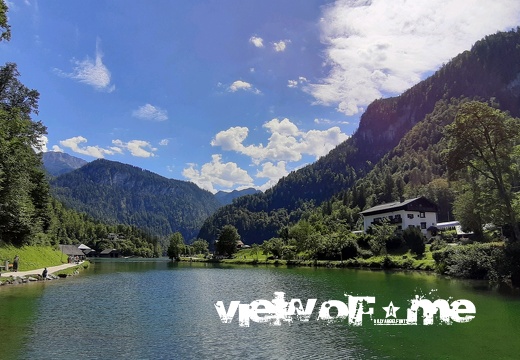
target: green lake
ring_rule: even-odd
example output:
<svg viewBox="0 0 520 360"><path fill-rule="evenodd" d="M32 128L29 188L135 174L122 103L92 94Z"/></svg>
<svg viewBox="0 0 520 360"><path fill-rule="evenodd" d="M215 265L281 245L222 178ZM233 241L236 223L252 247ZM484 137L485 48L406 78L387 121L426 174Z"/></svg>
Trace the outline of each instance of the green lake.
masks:
<svg viewBox="0 0 520 360"><path fill-rule="evenodd" d="M201 263L173 263L166 261L127 261L98 261L80 275L66 279L12 286L0 286L0 359L516 359L520 358L520 295L511 291L491 289L484 283L451 279L423 273L377 271L344 269L226 266ZM275 325L271 322L251 322L249 327L239 325L239 307L230 323L222 322L214 304L222 300L227 312L232 301L248 304L261 299L272 301L276 292L285 292L285 300L300 299L304 306L311 299L318 299L308 322L293 316L293 321ZM424 325L421 321L416 325L376 325L374 319L406 318L412 300L417 296L432 300L467 300L475 306L474 318L468 322L443 323L434 315L434 325ZM364 309L372 309L373 315L363 315L360 326L352 325L347 319L328 321L318 318L319 309L329 300L347 301L345 294L363 297L373 297L375 302ZM395 315L389 317L387 311L391 302ZM337 313L333 308L329 313L333 318Z"/></svg>

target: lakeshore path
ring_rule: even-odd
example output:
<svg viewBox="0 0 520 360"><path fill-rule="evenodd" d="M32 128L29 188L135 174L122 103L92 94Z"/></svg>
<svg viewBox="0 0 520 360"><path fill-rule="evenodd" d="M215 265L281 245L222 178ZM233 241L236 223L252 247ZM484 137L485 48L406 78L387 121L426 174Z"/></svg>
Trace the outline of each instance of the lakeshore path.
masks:
<svg viewBox="0 0 520 360"><path fill-rule="evenodd" d="M39 268L41 269L37 269L25 271L10 272L12 271L7 272L3 271L0 273L0 277L24 277L30 275L41 275L44 269L45 268ZM82 262L77 263L79 264L74 263L70 263L54 266L47 267L48 273L51 274L58 271L69 268L74 267L82 263Z"/></svg>

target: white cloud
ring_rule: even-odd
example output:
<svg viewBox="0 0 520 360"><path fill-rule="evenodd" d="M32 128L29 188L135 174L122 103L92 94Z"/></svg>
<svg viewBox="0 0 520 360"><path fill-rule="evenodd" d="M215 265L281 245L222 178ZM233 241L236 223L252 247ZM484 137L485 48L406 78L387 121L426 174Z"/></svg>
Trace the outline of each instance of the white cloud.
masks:
<svg viewBox="0 0 520 360"><path fill-rule="evenodd" d="M130 151L131 155L138 157L146 158L155 156L154 151L157 151L157 148L154 148L149 142L141 140L131 140L126 143L118 139L111 141L118 148L122 149L126 149Z"/></svg>
<svg viewBox="0 0 520 360"><path fill-rule="evenodd" d="M252 92L256 94L260 94L261 92L257 89L252 86L253 85L249 83L241 80L237 80L230 85L228 89L231 92L236 92L240 90Z"/></svg>
<svg viewBox="0 0 520 360"><path fill-rule="evenodd" d="M273 43L273 47L276 52L281 52L285 51L287 46L291 41L289 40L280 40L279 42L275 42Z"/></svg>
<svg viewBox="0 0 520 360"><path fill-rule="evenodd" d="M33 150L37 153L43 152L47 152L48 151L47 146L48 141L48 137L44 135L41 135L37 140L38 145L35 147L33 147Z"/></svg>
<svg viewBox="0 0 520 360"><path fill-rule="evenodd" d="M141 119L145 120L158 121L164 121L168 119L168 115L166 110L160 108L147 103L132 112L132 116Z"/></svg>
<svg viewBox="0 0 520 360"><path fill-rule="evenodd" d="M266 183L259 187L259 190L264 191L274 186L279 180L281 178L285 176L289 173L286 167L286 161L279 161L276 165L271 162L267 162L262 164L262 168L259 172L258 170L256 176L258 178L267 178L269 179Z"/></svg>
<svg viewBox="0 0 520 360"><path fill-rule="evenodd" d="M251 36L253 37L250 37L249 42L254 45L254 46L258 48L262 48L264 47L263 43L263 39L259 37L255 36Z"/></svg>
<svg viewBox="0 0 520 360"><path fill-rule="evenodd" d="M321 24L323 41L327 47L325 54L329 68L328 76L320 82L308 85L306 91L314 96L317 104L337 106L337 110L348 115L356 114L373 100L388 95L394 95L402 92L418 82L429 72L437 69L459 53L470 48L472 44L486 35L518 26L520 17L520 3L516 0L498 0L491 3L478 0L396 0L392 1L382 0L363 1L349 0L339 0L325 9Z"/></svg>
<svg viewBox="0 0 520 360"><path fill-rule="evenodd" d="M51 149L51 151L56 152L64 152L64 150L57 145L53 145Z"/></svg>
<svg viewBox="0 0 520 360"><path fill-rule="evenodd" d="M288 119L281 120L273 119L266 123L262 126L271 134L265 147L263 144L247 146L243 144L248 135L249 129L246 127L232 127L227 130L219 132L211 142L211 146L220 146L223 150L232 151L249 156L255 164L268 160L275 161L301 161L303 153L317 158L324 155L337 145L349 138L337 127L333 127L327 130L322 131L318 130L313 130L306 132L300 131L297 126Z"/></svg>
<svg viewBox="0 0 520 360"><path fill-rule="evenodd" d="M96 43L96 53L95 60L93 60L88 57L82 61L73 59L74 67L72 73L67 73L55 68L55 72L61 76L70 78L94 87L96 90L101 91L111 92L115 90L115 85L111 84L111 74L107 67L102 62L103 55L100 48L99 38Z"/></svg>
<svg viewBox="0 0 520 360"><path fill-rule="evenodd" d="M98 158L104 158L105 155L113 155L117 153L121 154L122 153L121 149L112 147L107 149L96 146L80 146L80 144L86 143L87 139L81 136L77 136L64 140L60 141L60 145L67 148L70 148L73 152Z"/></svg>
<svg viewBox="0 0 520 360"><path fill-rule="evenodd" d="M267 178L271 180L277 181L282 177L287 175L289 173L286 168L286 161L279 161L276 165L271 162L267 162L262 164L262 168L259 172L258 170L256 176L258 178Z"/></svg>
<svg viewBox="0 0 520 360"><path fill-rule="evenodd" d="M328 125L340 124L343 125L348 125L351 123L347 121L334 121L329 119L321 118L315 118L314 121L314 123L319 125L323 124Z"/></svg>
<svg viewBox="0 0 520 360"><path fill-rule="evenodd" d="M288 85L286 85L290 88L297 88L300 84L304 84L308 82L308 80L304 77L301 76L297 79L299 80L288 80Z"/></svg>
<svg viewBox="0 0 520 360"><path fill-rule="evenodd" d="M294 80L288 80L288 85L286 85L290 88L296 88L298 85L298 81Z"/></svg>
<svg viewBox="0 0 520 360"><path fill-rule="evenodd" d="M182 170L182 175L200 187L209 191L215 192L214 185L216 185L227 188L232 188L238 185L249 186L253 186L253 180L246 171L240 168L236 163L232 162L222 163L222 156L218 154L214 154L212 157L212 161L203 165L199 171L196 164L188 164L188 167Z"/></svg>
<svg viewBox="0 0 520 360"><path fill-rule="evenodd" d="M167 139L164 139L160 140L159 145L162 146L167 146L169 143L169 139L165 138Z"/></svg>
<svg viewBox="0 0 520 360"><path fill-rule="evenodd" d="M141 140L131 140L127 142L124 142L118 139L112 141L113 146L105 148L98 146L85 146L81 144L87 143L87 139L81 135L60 141L60 145L70 149L76 153L91 156L97 158L103 158L107 155L113 155L118 154L123 155L125 150L129 151L132 156L147 158L155 156L154 151L158 151L149 142ZM64 151L57 145L53 146L53 151Z"/></svg>

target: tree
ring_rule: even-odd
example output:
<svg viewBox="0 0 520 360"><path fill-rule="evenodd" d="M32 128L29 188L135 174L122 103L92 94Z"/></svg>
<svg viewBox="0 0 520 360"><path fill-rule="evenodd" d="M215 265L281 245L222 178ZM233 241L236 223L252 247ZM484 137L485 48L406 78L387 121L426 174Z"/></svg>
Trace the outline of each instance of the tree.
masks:
<svg viewBox="0 0 520 360"><path fill-rule="evenodd" d="M264 241L264 242L261 246L263 250L264 254L271 254L276 258L281 258L282 256L284 245L284 241L280 238L271 238L270 240Z"/></svg>
<svg viewBox="0 0 520 360"><path fill-rule="evenodd" d="M41 149L40 138L46 134L46 129L41 122L32 122L31 113L37 113L38 91L27 89L18 79L19 74L15 64L9 63L0 68L0 205L0 237L8 242L19 245L29 243L34 234L47 230L50 224L49 210L50 202L49 188L41 164L41 158L33 149Z"/></svg>
<svg viewBox="0 0 520 360"><path fill-rule="evenodd" d="M206 240L200 239L196 239L192 244L193 249L195 254L205 254L208 252L209 244Z"/></svg>
<svg viewBox="0 0 520 360"><path fill-rule="evenodd" d="M503 208L503 218L513 227L513 236L514 240L520 240L520 231L517 221L517 217L512 205L513 199L511 182L513 178L513 160L511 155L519 139L520 131L520 119L511 117L507 114L482 102L472 101L462 105L453 123L445 128L448 139L448 169L453 174L470 168L482 177L491 181L497 191L497 201Z"/></svg>
<svg viewBox="0 0 520 360"><path fill-rule="evenodd" d="M408 228L403 231L403 238L410 250L419 256L423 255L425 251L425 246L424 237L420 229L414 227L412 228Z"/></svg>
<svg viewBox="0 0 520 360"><path fill-rule="evenodd" d="M395 229L385 217L380 224L371 226L372 237L369 241L371 249L374 254L381 255L387 255L387 251L386 244L388 240L392 238L395 234Z"/></svg>
<svg viewBox="0 0 520 360"><path fill-rule="evenodd" d="M226 225L222 228L216 243L216 249L219 254L230 256L237 252L237 242L240 241L240 236L236 228L232 225Z"/></svg>
<svg viewBox="0 0 520 360"><path fill-rule="evenodd" d="M184 250L185 243L182 234L179 232L175 232L170 238L170 243L167 252L168 256L171 260L176 259L176 260L180 260L180 256L181 254Z"/></svg>
<svg viewBox="0 0 520 360"><path fill-rule="evenodd" d="M251 245L251 254L254 256L256 256L256 261L258 261L258 255L260 248L261 247L257 244L255 243Z"/></svg>
<svg viewBox="0 0 520 360"><path fill-rule="evenodd" d="M8 15L7 17L8 8L4 0L0 0L0 27L1 31L0 36L0 41L5 40L9 41L11 36L10 27L8 23Z"/></svg>

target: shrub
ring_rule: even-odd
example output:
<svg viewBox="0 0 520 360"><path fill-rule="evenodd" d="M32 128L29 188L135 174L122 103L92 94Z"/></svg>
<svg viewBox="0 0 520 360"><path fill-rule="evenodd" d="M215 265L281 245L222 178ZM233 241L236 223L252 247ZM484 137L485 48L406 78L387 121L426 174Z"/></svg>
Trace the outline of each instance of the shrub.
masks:
<svg viewBox="0 0 520 360"><path fill-rule="evenodd" d="M496 282L504 276L503 271L500 270L504 261L504 249L502 245L494 243L488 243L486 244L481 244L461 245L445 248L441 250L435 251L432 255L441 272L448 275L465 278L480 279L488 279Z"/></svg>
<svg viewBox="0 0 520 360"><path fill-rule="evenodd" d="M411 251L419 256L423 255L425 251L425 244L424 237L419 228L414 227L412 228L408 228L404 230L403 234L403 238L406 244L410 249Z"/></svg>

